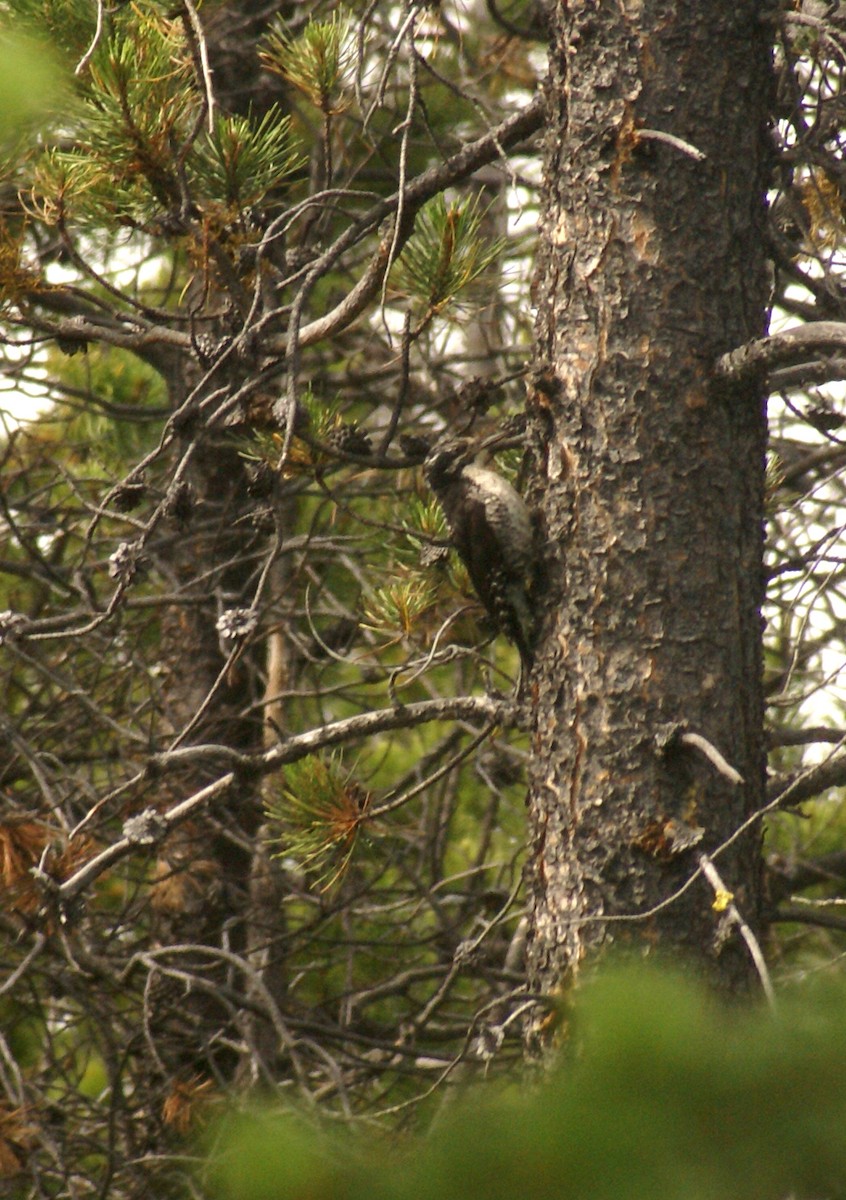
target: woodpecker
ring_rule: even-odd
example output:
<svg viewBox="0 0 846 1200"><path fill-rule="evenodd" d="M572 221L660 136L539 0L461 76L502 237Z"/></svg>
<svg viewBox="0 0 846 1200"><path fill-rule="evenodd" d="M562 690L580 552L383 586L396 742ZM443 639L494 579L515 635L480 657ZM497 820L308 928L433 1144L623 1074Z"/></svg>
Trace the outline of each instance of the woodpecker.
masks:
<svg viewBox="0 0 846 1200"><path fill-rule="evenodd" d="M424 476L442 507L454 546L466 567L475 591L498 629L518 647L524 673L530 669L532 662L532 616L528 596L528 580L533 558L533 530L529 511L523 499L506 479L479 461L486 446L480 447L467 438L452 438L440 442L430 451L424 463Z"/></svg>

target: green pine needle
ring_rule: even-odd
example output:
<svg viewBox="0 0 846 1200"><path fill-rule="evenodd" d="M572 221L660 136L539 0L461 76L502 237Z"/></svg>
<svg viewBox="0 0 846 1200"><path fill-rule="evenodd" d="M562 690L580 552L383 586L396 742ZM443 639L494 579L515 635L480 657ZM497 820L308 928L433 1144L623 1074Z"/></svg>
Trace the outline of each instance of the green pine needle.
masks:
<svg viewBox="0 0 846 1200"><path fill-rule="evenodd" d="M198 146L193 166L194 172L204 190L214 199L240 210L260 201L271 188L301 165L304 160L297 152L297 145L291 134L289 118L273 106L256 125L250 117L216 114L213 129L205 141Z"/></svg>
<svg viewBox="0 0 846 1200"><path fill-rule="evenodd" d="M397 640L412 633L419 618L433 607L436 601L436 589L422 578L415 575L394 582L375 590L365 609L365 627Z"/></svg>
<svg viewBox="0 0 846 1200"><path fill-rule="evenodd" d="M431 496L423 497L411 497L406 512L406 516L403 520L403 526L417 546L421 540L436 539L446 540L448 536L446 524L440 504Z"/></svg>
<svg viewBox="0 0 846 1200"><path fill-rule="evenodd" d="M315 106L327 116L336 115L348 108L350 100L347 95L349 70L353 52L350 17L336 10L329 21L310 20L298 38L292 39L282 23L277 23L267 37L263 59L270 69L282 75L294 86L304 93Z"/></svg>
<svg viewBox="0 0 846 1200"><path fill-rule="evenodd" d="M471 284L486 270L502 251L502 240L487 245L480 233L484 213L480 211L479 197L464 201L447 202L442 193L426 205L418 216L415 232L409 240L400 259L397 283L406 292L424 303L426 320L442 312L464 288Z"/></svg>
<svg viewBox="0 0 846 1200"><path fill-rule="evenodd" d="M344 765L340 753L325 757L313 755L285 768L285 784L281 793L266 800L265 815L269 828L269 844L274 847L273 858L292 858L299 868L313 877L323 892L331 888L347 869L363 825L367 823L371 796L354 779Z"/></svg>

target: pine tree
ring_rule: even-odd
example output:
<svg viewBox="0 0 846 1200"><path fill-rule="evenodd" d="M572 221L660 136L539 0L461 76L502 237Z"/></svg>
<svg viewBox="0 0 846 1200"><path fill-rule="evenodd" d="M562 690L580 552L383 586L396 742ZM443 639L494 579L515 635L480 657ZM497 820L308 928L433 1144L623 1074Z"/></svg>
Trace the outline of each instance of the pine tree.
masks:
<svg viewBox="0 0 846 1200"><path fill-rule="evenodd" d="M224 1102L257 1090L349 1118L416 1119L444 1083L522 1062L525 1030L549 1034L553 1001L611 943L692 953L726 987L837 963L843 926L836 910L789 900L802 891L821 901L842 893L841 788L840 435L842 206L839 120L842 21L798 8L770 17L745 4L626 23L609 5L555 6L548 29L528 5L239 7L14 0L15 27L52 49L58 101L39 85L5 130L0 218L3 370L9 409L40 408L36 421L4 416L0 621L4 698L0 854L6 935L0 1172L26 1195L180 1193L189 1139ZM486 437L509 435L495 465L527 496L536 518L536 666L520 686L518 652L489 625L420 468L441 436ZM766 258L771 258L778 311L800 329L766 338ZM764 817L785 809L765 858L758 845ZM771 458L765 474L762 395L770 393Z"/></svg>

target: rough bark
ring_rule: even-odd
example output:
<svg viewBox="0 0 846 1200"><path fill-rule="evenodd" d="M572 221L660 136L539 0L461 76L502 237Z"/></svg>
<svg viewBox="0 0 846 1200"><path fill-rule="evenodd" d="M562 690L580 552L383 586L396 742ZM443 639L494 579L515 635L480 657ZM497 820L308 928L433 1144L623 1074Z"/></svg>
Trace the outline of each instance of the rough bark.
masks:
<svg viewBox="0 0 846 1200"><path fill-rule="evenodd" d="M164 964L180 968L182 977L155 979L149 993L148 1029L161 1071L184 1076L199 1072L220 1079L229 1078L238 1064L232 1049L243 1021L237 1006L218 995L231 967L213 951L222 946L241 954L250 941L251 903L251 856L248 847L260 821L260 801L255 785L241 780L213 810L173 833L161 847L151 899L152 930L157 947L172 949ZM215 622L222 610L249 604L255 560L263 541L249 521L255 503L248 494L243 464L225 437L196 430L191 435L200 442L190 474L191 494L175 537L169 528L164 533L170 572L193 602L177 609L166 624L162 643L167 730L171 737L189 729L184 744L223 744L243 753L256 752L262 748L261 693L254 648L248 648L225 669L227 651L237 645L220 638ZM184 791L203 787L215 777L214 766L193 766L169 785Z"/></svg>
<svg viewBox="0 0 846 1200"><path fill-rule="evenodd" d="M714 365L719 355L763 333L768 295L763 233L769 64L766 37L756 0L601 2L556 3L552 16L545 204L536 290L539 367L529 405L534 421L545 560L539 590L542 629L533 683L534 749L530 789L532 930L528 954L534 984L545 992L564 985L581 961L612 941L643 950L681 948L709 961L719 981L732 988L748 981L751 961L735 935L725 937L702 879L654 915L645 916L694 874L699 852L712 853L744 916L754 928L759 904L758 829L719 849L763 800L764 760L761 668L762 534L766 409L755 379L729 393L715 384ZM744 778L738 787L697 753L669 736L682 723L707 739ZM696 848L682 849L673 835L698 829L703 832ZM651 131L673 135L689 147L654 138Z"/></svg>
<svg viewBox="0 0 846 1200"><path fill-rule="evenodd" d="M182 970L180 977L154 977L148 990L148 1041L159 1071L177 1078L197 1074L223 1081L235 1076L254 1083L263 1071L273 1072L278 1044L258 988L263 986L270 1003L280 1003L285 989L281 944L284 934L280 876L255 840L261 819L261 794L254 781L240 780L213 809L172 835L161 849L152 896L152 930L156 945L173 951L163 962ZM228 657L238 644L220 637L216 623L223 610L247 606L253 601L258 557L266 551L270 536L255 520L260 503L251 493L247 469L234 438L252 432L253 413L243 412L215 428L202 428L189 418L179 452L195 444L183 513L176 502L176 536L165 553L171 573L192 601L172 614L162 639L169 734L190 730L185 744L217 743L247 753L260 751L267 735L260 664L264 655L254 641L224 669ZM225 113L263 112L287 102L281 79L261 68L257 43L274 13L284 17L290 8L238 2L219 6L204 23L216 101ZM175 410L196 390L203 374L191 357L174 357L169 381ZM209 274L197 273L193 305L200 328L204 312L227 311L226 287L209 288ZM194 768L173 782L183 791L201 787L213 777L213 768ZM220 390L227 381L234 392L246 382L236 369L228 380L220 369L208 387ZM233 976L231 963L218 949L245 956L253 973ZM217 337L229 332L224 321L209 320L209 328ZM243 415L243 428L232 422Z"/></svg>

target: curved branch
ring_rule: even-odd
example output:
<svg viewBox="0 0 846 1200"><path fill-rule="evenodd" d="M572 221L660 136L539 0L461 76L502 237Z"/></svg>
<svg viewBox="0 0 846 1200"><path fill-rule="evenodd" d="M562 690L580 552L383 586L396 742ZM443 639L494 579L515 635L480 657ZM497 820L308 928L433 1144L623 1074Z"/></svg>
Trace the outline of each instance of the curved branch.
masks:
<svg viewBox="0 0 846 1200"><path fill-rule="evenodd" d="M773 805L795 805L815 797L828 788L846 784L846 751L842 750L833 754L825 761L791 777L777 776L770 781L768 788L768 795Z"/></svg>
<svg viewBox="0 0 846 1200"><path fill-rule="evenodd" d="M839 850L825 854L813 859L787 859L778 855L770 855L767 861L767 891L772 904L776 904L791 895L822 884L835 885L841 888L846 876L846 851Z"/></svg>
<svg viewBox="0 0 846 1200"><path fill-rule="evenodd" d="M715 365L716 378L732 383L743 381L759 371L767 372L776 367L795 362L810 353L817 358L828 353L843 353L846 349L846 322L820 321L809 323L751 341L720 357ZM818 367L815 362L808 366Z"/></svg>
<svg viewBox="0 0 846 1200"><path fill-rule="evenodd" d="M67 905L104 872L138 847L148 847L161 841L174 828L224 794L243 776L269 774L283 765L297 761L319 750L361 737L398 728L408 728L435 720L482 719L492 724L506 723L513 710L506 702L488 697L460 697L438 701L427 701L365 713L335 722L287 739L260 755L239 755L227 747L218 745L189 747L154 756L149 763L152 772L199 761L224 758L234 765L231 769L214 781L162 813L149 809L129 819L124 825L122 837L89 860L53 891L59 905Z"/></svg>
<svg viewBox="0 0 846 1200"><path fill-rule="evenodd" d="M432 167L410 181L405 188L377 202L345 231L309 268L309 275L316 279L334 266L343 254L397 211L402 200L405 228L411 232L411 217L424 203L448 187L462 180L538 130L545 115L545 98L540 92L529 105L459 151L444 162ZM71 343L101 342L135 352L144 351L159 344L193 351L194 341L191 333L112 314L100 318L89 311L85 314L49 321L27 314L27 326L49 336ZM391 239L384 239L361 279L335 308L299 329L299 346L309 346L346 328L362 311L379 290L390 251ZM285 355L289 337L283 334L269 340L264 349L271 355ZM50 304L41 295L30 298L44 307L56 307L59 299L51 294Z"/></svg>
<svg viewBox="0 0 846 1200"><path fill-rule="evenodd" d="M770 923L796 923L816 926L846 932L846 917L815 908L807 908L796 905L779 907L769 918Z"/></svg>
<svg viewBox="0 0 846 1200"><path fill-rule="evenodd" d="M544 94L540 92L527 107L463 148L444 162L430 168L410 181L405 188L376 203L357 221L322 255L309 267L309 276L316 280L331 267L344 252L402 207L404 235L400 242L406 241L413 227L412 217L426 201L465 178L538 130L542 125L546 110ZM382 273L390 255L397 252L396 239L385 238L375 259L353 291L331 312L300 328L298 346L306 347L345 328L375 295L381 285ZM289 342L286 335L272 341L268 348L275 353L285 354Z"/></svg>

